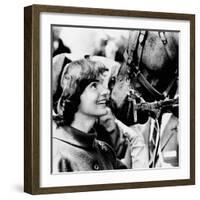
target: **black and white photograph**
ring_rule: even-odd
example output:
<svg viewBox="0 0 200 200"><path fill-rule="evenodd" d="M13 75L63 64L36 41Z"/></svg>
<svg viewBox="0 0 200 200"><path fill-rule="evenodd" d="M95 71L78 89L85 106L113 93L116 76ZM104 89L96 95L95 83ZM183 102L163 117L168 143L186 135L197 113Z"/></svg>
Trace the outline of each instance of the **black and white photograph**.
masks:
<svg viewBox="0 0 200 200"><path fill-rule="evenodd" d="M179 31L175 30L143 29L122 29L115 27L110 28L100 27L56 25L51 25L51 95L52 102L51 133L51 174L58 174L66 172L74 172L110 170L136 170L160 168L164 169L181 167L179 160L179 45Z"/></svg>

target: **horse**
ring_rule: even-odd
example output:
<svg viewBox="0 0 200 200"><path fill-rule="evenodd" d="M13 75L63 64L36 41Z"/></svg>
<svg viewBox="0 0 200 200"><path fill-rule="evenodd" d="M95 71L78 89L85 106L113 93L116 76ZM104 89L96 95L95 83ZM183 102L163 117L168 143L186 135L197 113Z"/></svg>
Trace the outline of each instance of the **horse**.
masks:
<svg viewBox="0 0 200 200"><path fill-rule="evenodd" d="M112 77L113 81L111 91L111 101L110 105L115 116L125 124L129 126L138 127L144 127L138 124L143 124L150 123L150 118L157 122L157 128L162 129L170 128L170 129L167 133L163 130L163 135L160 130L156 135L157 141L154 145L156 152L153 156L153 167L155 167L158 160L158 154L163 154L166 149L175 149L176 153L176 165L178 165L178 143L176 135L177 134L178 114L178 69L179 65L178 61L179 49L179 33L170 31L132 30L129 35L128 45L124 54L124 60L116 77ZM152 138L153 131L146 130L144 136L147 146L151 149L150 141ZM164 128L160 126L163 124L163 116L170 112L170 116L168 120L172 126L171 128L167 123ZM149 160L152 160L152 156L149 154Z"/></svg>

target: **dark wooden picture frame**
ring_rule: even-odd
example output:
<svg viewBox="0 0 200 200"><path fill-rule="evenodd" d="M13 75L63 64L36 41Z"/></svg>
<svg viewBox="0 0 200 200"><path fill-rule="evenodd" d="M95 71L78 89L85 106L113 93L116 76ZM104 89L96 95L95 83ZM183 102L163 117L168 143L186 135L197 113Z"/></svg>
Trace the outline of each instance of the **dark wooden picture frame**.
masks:
<svg viewBox="0 0 200 200"><path fill-rule="evenodd" d="M31 194L39 194L54 193L71 192L94 191L102 190L123 189L166 186L187 185L195 184L195 16L191 14L184 14L136 11L89 8L55 6L43 5L33 5L24 8L24 191ZM109 16L116 17L114 16L128 17L151 18L156 19L175 20L186 21L190 23L190 76L190 154L190 175L189 179L153 181L143 182L121 183L86 185L73 186L53 187L40 187L40 108L40 51L39 53L40 45L40 15L42 12L49 13L90 15L91 16Z"/></svg>

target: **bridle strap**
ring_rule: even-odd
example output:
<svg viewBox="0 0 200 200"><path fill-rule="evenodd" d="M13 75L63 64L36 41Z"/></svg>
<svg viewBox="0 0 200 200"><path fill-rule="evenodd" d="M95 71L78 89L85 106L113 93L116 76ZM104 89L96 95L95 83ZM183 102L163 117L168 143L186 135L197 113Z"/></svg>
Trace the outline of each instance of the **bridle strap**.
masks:
<svg viewBox="0 0 200 200"><path fill-rule="evenodd" d="M140 71L139 69L136 75L136 76L138 80L146 89L151 95L155 97L156 100L164 99L164 95L162 94L151 85L143 75Z"/></svg>
<svg viewBox="0 0 200 200"><path fill-rule="evenodd" d="M172 61L172 56L168 48L167 44L168 42L164 31L159 31L158 34L163 44L164 48L164 49L169 60Z"/></svg>
<svg viewBox="0 0 200 200"><path fill-rule="evenodd" d="M130 65L133 61L134 59L136 63L138 59L137 58L137 52L139 41L139 39L140 31L136 31L136 37L132 38L129 38L129 39L128 43L132 45L128 47L124 53L124 59L125 59L127 64Z"/></svg>
<svg viewBox="0 0 200 200"><path fill-rule="evenodd" d="M168 96L171 90L175 84L175 82L176 84L178 79L176 73L174 79L172 79L166 90L163 92L163 96L165 97L169 97Z"/></svg>

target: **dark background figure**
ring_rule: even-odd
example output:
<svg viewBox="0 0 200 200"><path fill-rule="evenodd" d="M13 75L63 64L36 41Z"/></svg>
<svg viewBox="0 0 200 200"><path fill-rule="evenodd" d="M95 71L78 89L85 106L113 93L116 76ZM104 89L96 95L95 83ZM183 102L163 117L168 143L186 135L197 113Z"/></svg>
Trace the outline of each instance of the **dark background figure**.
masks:
<svg viewBox="0 0 200 200"><path fill-rule="evenodd" d="M69 47L65 45L61 37L60 38L60 33L61 29L56 27L55 26L52 30L52 55L53 57L62 53L71 53L71 51Z"/></svg>
<svg viewBox="0 0 200 200"><path fill-rule="evenodd" d="M54 43L58 43L54 46L58 46L57 49L56 48L53 52L53 57L59 54L64 53L71 53L71 52L70 48L65 45L64 44L62 40L63 39L58 38L58 39L54 41Z"/></svg>

